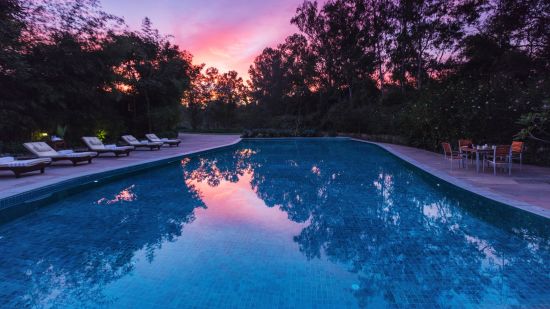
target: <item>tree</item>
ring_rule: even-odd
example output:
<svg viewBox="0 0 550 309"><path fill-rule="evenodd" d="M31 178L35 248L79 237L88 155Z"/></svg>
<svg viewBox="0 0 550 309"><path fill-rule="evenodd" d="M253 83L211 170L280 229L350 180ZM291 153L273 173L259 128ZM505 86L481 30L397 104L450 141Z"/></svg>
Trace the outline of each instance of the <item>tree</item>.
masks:
<svg viewBox="0 0 550 309"><path fill-rule="evenodd" d="M539 112L529 113L521 117L517 122L524 127L518 134L517 137L521 139L531 139L536 141L545 143L550 144L550 110L546 109Z"/></svg>
<svg viewBox="0 0 550 309"><path fill-rule="evenodd" d="M282 101L284 93L283 86L283 78L282 57L281 53L278 49L270 48L265 48L260 55L255 58L253 65L249 68L251 94L256 104L264 107L263 112L267 112L271 115L276 115L282 113L282 110L279 105Z"/></svg>
<svg viewBox="0 0 550 309"><path fill-rule="evenodd" d="M81 136L94 134L99 130L108 133L108 140L115 141L122 133L129 132L139 135L155 130L161 134L173 134L179 122L183 94L189 86L192 74L191 55L172 44L155 30L149 20L145 20L140 32L124 30L122 19L103 12L97 0L23 2L12 0L0 2L1 22L0 78L1 138L3 142L19 144L34 137L33 132L53 133L58 126L67 127L67 142L78 142ZM6 151L19 151L15 146Z"/></svg>
<svg viewBox="0 0 550 309"><path fill-rule="evenodd" d="M0 140L5 141L9 140L10 136L21 138L21 132L29 131L34 125L33 119L23 114L22 102L21 97L24 93L22 85L26 78L25 71L29 68L21 52L24 46L22 39L22 33L27 25L23 19L24 10L18 0L14 0L0 1L0 112Z"/></svg>
<svg viewBox="0 0 550 309"><path fill-rule="evenodd" d="M186 93L184 97L184 103L186 106L186 113L189 119L190 124L193 129L197 129L201 124L201 128L215 129L222 128L238 128L237 119L238 110L248 104L249 100L248 90L243 80L236 71L230 71L225 73L221 73L215 68L211 67L204 69L204 64L194 67L193 79L191 87Z"/></svg>
<svg viewBox="0 0 550 309"><path fill-rule="evenodd" d="M314 54L317 59L318 68L321 69L317 72L321 77L322 85L328 89L346 90L349 101L353 102L353 91L354 85L364 79L369 79L375 69L374 55L375 51L369 41L364 36L364 26L366 8L363 1L355 0L338 0L328 2L319 10L316 2L305 1L298 9L296 16L292 19L292 23L296 24L300 30L306 34Z"/></svg>
<svg viewBox="0 0 550 309"><path fill-rule="evenodd" d="M456 14L456 5L453 1L435 0L422 1L414 0L402 0L397 3L395 14L395 20L397 31L395 41L395 47L391 53L391 59L394 78L398 80L404 91L406 83L413 82L418 90L422 89L423 81L433 76L438 63L447 58L456 50L456 46L462 34L462 26L461 21Z"/></svg>

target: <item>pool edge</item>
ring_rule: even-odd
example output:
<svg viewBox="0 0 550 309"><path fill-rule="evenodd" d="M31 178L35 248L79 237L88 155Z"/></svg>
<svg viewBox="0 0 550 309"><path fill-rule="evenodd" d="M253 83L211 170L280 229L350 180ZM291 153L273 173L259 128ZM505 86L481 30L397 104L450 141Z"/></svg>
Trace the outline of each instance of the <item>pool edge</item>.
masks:
<svg viewBox="0 0 550 309"><path fill-rule="evenodd" d="M221 149L233 146L247 140L255 141L262 140L302 140L321 139L326 140L330 139L343 140L347 140L370 144L378 147L409 164L428 174L449 184L476 195L501 204L528 212L535 215L550 219L550 212L543 208L529 203L511 199L489 191L485 189L478 188L468 183L456 178L438 171L382 144L350 137L308 137L298 138L292 137L270 138L238 138L234 141L230 143L200 149L160 158L151 159L121 167L110 169L104 169L67 178L61 179L52 183L46 183L24 191L6 195L0 197L0 222L3 213L12 208L45 199L53 194L66 189L74 188L92 183L102 179L106 179L160 166L174 161L184 157Z"/></svg>
<svg viewBox="0 0 550 309"><path fill-rule="evenodd" d="M476 195L507 206L516 208L547 219L550 219L550 212L543 208L529 203L508 198L485 189L476 187L466 182L454 177L438 171L432 168L390 148L383 144L365 140L350 137L349 140L365 143L377 146L398 158L437 178L451 185L452 185Z"/></svg>
<svg viewBox="0 0 550 309"><path fill-rule="evenodd" d="M2 221L3 214L8 212L18 206L36 202L48 198L53 194L66 190L72 189L89 184L110 178L132 173L139 171L157 167L170 163L185 157L198 154L230 147L239 143L243 140L239 137L233 142L181 153L174 155L164 156L160 158L155 158L129 164L125 166L114 168L105 168L90 172L66 177L32 187L23 189L19 192L10 192L0 196L0 221Z"/></svg>

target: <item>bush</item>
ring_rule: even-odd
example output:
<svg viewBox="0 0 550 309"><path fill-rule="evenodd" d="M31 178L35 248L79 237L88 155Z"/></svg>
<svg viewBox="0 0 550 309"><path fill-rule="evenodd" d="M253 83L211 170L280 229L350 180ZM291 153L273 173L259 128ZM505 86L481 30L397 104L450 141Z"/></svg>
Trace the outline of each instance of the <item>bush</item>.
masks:
<svg viewBox="0 0 550 309"><path fill-rule="evenodd" d="M265 129L255 129L245 130L240 137L245 138L271 138L292 137L317 137L322 135L316 130L314 129L295 130L283 129L274 129L269 128Z"/></svg>

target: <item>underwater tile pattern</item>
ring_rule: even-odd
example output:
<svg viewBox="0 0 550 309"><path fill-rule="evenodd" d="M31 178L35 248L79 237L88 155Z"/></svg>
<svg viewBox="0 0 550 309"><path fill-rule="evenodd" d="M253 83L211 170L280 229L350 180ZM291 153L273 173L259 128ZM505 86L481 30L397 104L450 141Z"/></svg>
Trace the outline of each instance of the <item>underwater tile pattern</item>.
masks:
<svg viewBox="0 0 550 309"><path fill-rule="evenodd" d="M465 308L550 307L550 220L495 203L447 185L392 156L376 146L347 140L271 140L267 141L245 141L221 151L195 155L176 162L96 184L51 199L35 211L0 225L0 306L10 308L32 307L95 308L397 308Z"/></svg>

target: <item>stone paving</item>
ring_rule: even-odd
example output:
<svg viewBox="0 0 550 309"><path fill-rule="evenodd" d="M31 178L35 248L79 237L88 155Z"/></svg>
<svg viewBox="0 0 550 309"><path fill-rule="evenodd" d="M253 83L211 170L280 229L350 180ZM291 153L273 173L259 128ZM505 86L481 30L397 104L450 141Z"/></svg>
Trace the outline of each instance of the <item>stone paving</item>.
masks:
<svg viewBox="0 0 550 309"><path fill-rule="evenodd" d="M13 174L9 171L0 171L0 198L4 198L27 191L73 178L144 163L188 154L200 151L237 143L241 138L237 135L201 134L180 134L179 137L183 142L177 147L162 147L161 150L135 150L128 157L122 156L117 158L109 154L105 154L93 160L92 164L81 164L74 167L70 161L62 161L53 163L46 170L44 174L40 174L36 172L24 174L19 178L15 178Z"/></svg>
<svg viewBox="0 0 550 309"><path fill-rule="evenodd" d="M505 172L496 170L498 175L494 176L492 168L485 168L485 172L476 172L475 161L466 168L458 168L456 162L451 170L450 161L444 160L443 155L416 148L392 144L376 143L387 150L422 169L434 175L458 186L473 192L510 205L550 218L550 168L523 164L521 171L519 164L514 163L511 177Z"/></svg>

